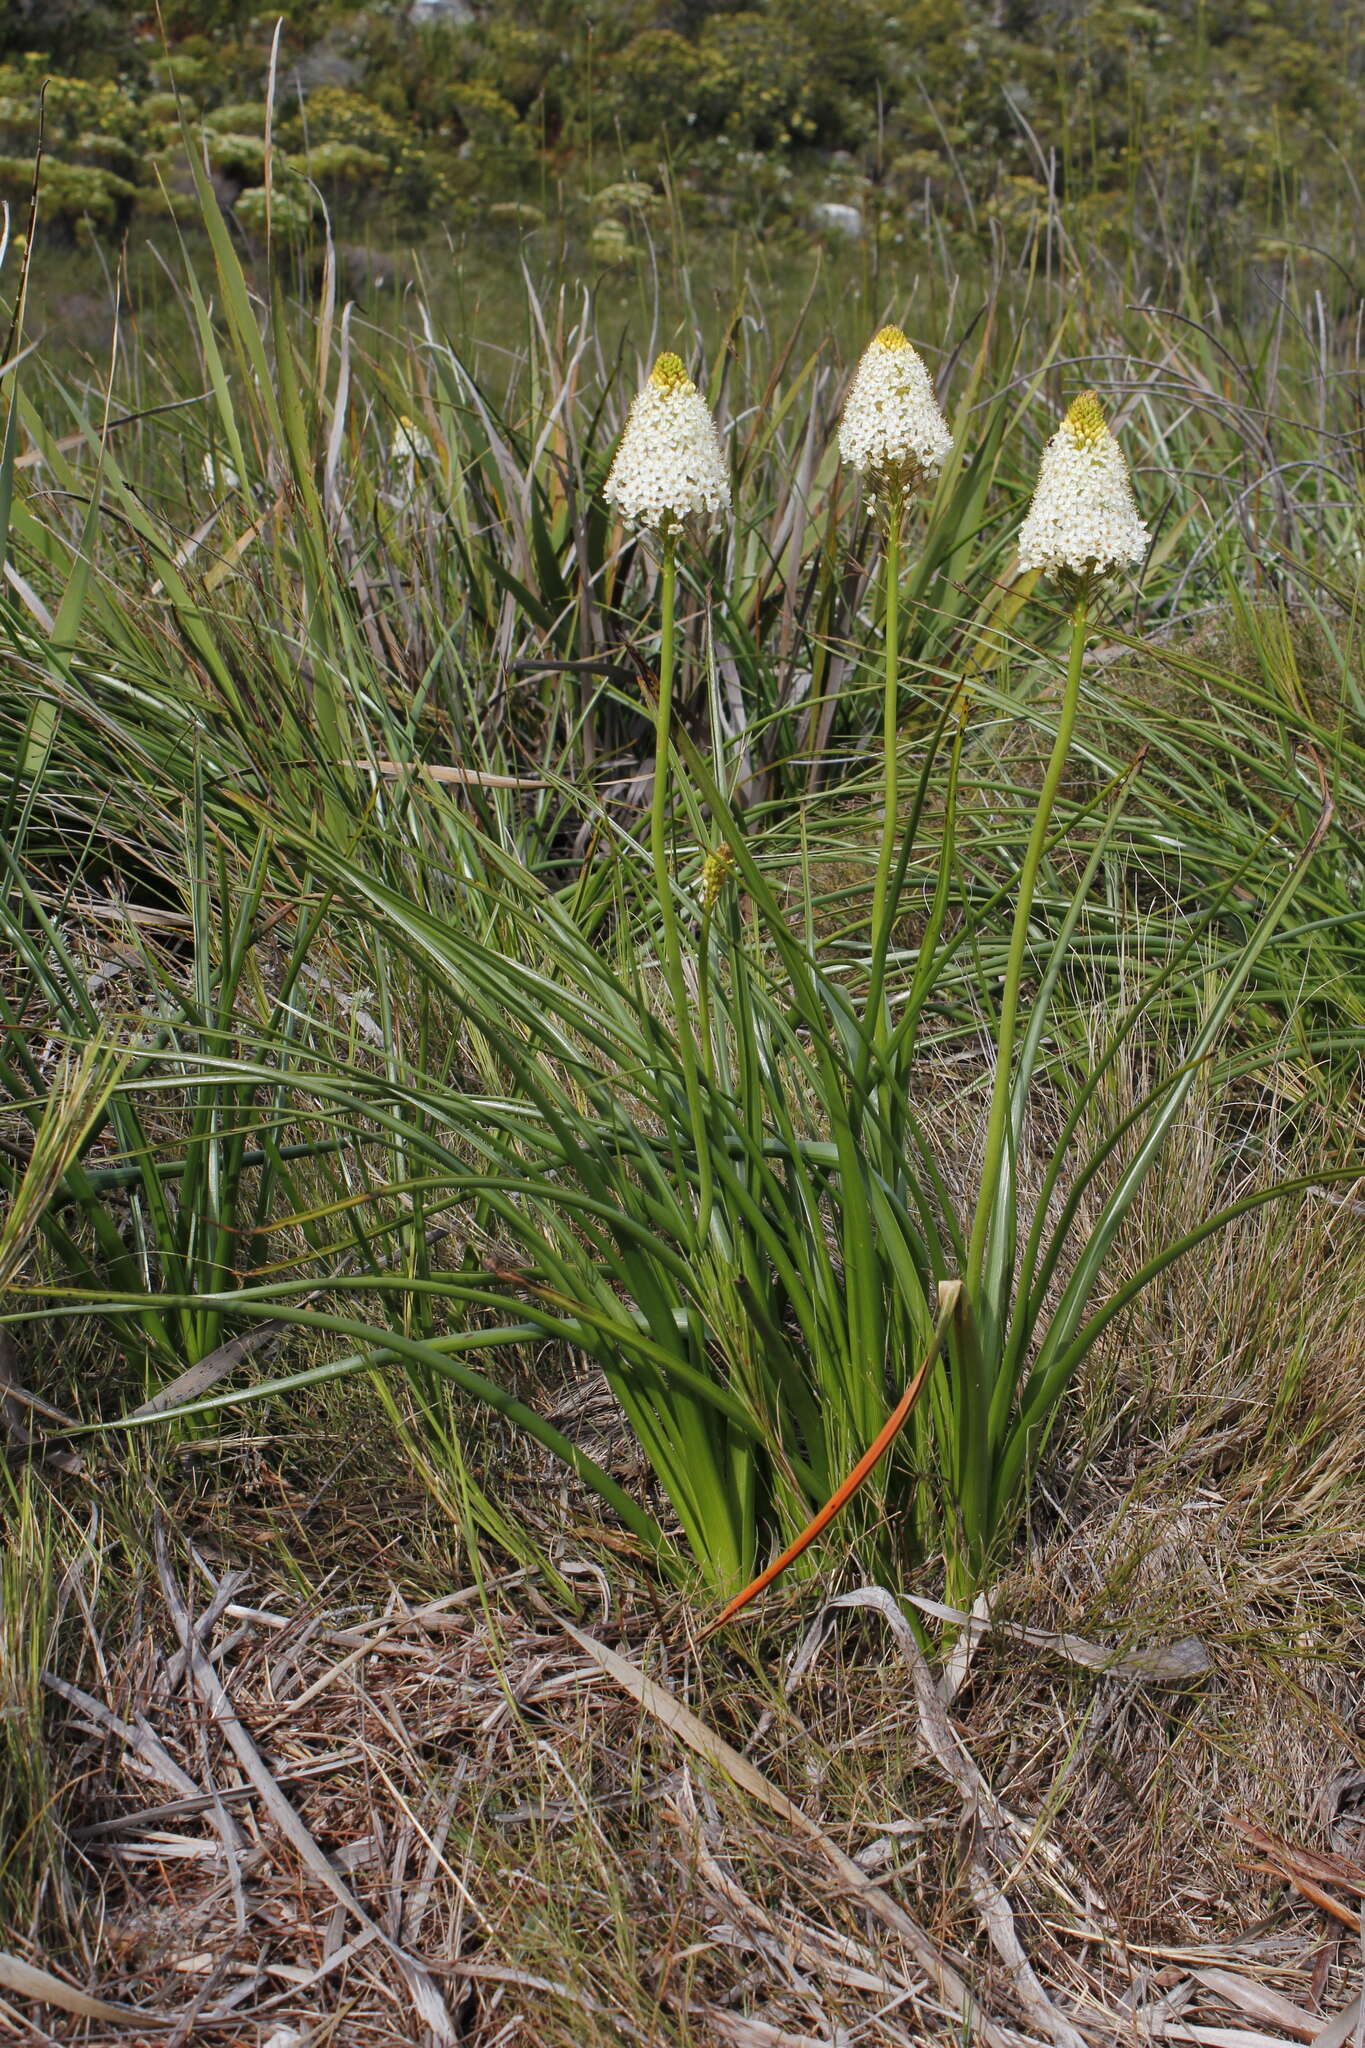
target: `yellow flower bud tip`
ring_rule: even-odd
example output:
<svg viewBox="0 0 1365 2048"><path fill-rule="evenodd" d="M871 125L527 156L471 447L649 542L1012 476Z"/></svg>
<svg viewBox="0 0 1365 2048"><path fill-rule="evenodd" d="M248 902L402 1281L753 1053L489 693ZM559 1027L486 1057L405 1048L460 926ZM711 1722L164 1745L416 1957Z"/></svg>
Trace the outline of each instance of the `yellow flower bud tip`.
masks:
<svg viewBox="0 0 1365 2048"><path fill-rule="evenodd" d="M1103 407L1097 394L1091 389L1080 394L1071 404L1063 421L1077 448L1093 447L1103 439L1107 431L1107 423Z"/></svg>
<svg viewBox="0 0 1365 2048"><path fill-rule="evenodd" d="M873 345L888 351L902 351L910 346L908 338L903 330L893 325L888 325L879 330L874 337Z"/></svg>
<svg viewBox="0 0 1365 2048"><path fill-rule="evenodd" d="M658 356L651 373L650 382L659 389L668 393L695 388L685 369L682 359L675 352L664 352Z"/></svg>

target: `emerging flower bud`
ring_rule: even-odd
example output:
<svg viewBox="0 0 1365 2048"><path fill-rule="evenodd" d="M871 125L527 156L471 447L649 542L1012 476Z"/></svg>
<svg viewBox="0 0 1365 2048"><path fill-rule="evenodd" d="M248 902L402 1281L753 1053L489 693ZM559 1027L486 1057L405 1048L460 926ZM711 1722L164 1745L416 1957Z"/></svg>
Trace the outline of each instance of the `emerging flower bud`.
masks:
<svg viewBox="0 0 1365 2048"><path fill-rule="evenodd" d="M703 864L701 879L701 902L703 911L708 913L713 910L735 865L734 853L728 842L721 842L707 854Z"/></svg>
<svg viewBox="0 0 1365 2048"><path fill-rule="evenodd" d="M712 525L731 507L729 479L717 429L705 402L676 353L660 354L650 376L632 404L603 495L628 524L649 528L666 537L691 516Z"/></svg>
<svg viewBox="0 0 1365 2048"><path fill-rule="evenodd" d="M889 326L880 330L863 354L850 389L839 430L841 460L865 474L877 491L889 497L903 496L940 468L952 445L952 434L935 398L926 366L901 329Z"/></svg>
<svg viewBox="0 0 1365 2048"><path fill-rule="evenodd" d="M1018 551L1020 571L1037 569L1057 577L1065 587L1079 592L1124 566L1141 561L1150 536L1137 511L1126 461L1108 425L1098 396L1090 390L1076 398L1044 451L1034 499L1019 532Z"/></svg>

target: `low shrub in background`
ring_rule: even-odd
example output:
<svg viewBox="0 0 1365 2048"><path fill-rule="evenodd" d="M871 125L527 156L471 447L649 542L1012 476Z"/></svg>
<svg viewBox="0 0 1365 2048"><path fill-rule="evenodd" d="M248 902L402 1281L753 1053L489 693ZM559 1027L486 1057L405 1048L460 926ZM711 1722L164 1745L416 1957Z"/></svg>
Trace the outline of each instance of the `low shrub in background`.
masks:
<svg viewBox="0 0 1365 2048"><path fill-rule="evenodd" d="M570 205L623 176L663 187L700 223L739 218L809 241L811 206L823 197L855 205L869 239L950 236L962 253L992 227L1024 254L1060 207L1074 231L1104 226L1162 261L1179 245L1186 259L1225 277L1253 237L1292 239L1300 212L1313 209L1313 243L1330 246L1356 206L1349 171L1361 145L1361 51L1348 8L1311 9L1301 0L1275 17L1221 5L1184 14L1127 5L1057 12L1028 0L1003 12L971 0L922 0L667 10L615 0L588 19L577 9L499 10L419 24L403 9L318 3L284 8L279 68L281 140L334 208L397 233L479 219L488 204L541 203L551 190ZM0 154L19 161L35 148L39 86L47 76L46 147L52 163L51 207L71 232L120 233L137 210L159 211L156 165L184 119L240 138L223 173L239 191L258 188L262 104L275 19L246 9L184 7L168 20L171 49L102 8L70 3L45 15L11 11L0 56ZM327 143L368 151L384 168L354 157L307 167Z"/></svg>

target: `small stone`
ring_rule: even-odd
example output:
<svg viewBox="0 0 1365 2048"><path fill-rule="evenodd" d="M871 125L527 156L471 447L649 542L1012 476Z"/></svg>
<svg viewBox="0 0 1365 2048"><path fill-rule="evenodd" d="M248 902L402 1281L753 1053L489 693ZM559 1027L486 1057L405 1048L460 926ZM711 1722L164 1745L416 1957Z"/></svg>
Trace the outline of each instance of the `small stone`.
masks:
<svg viewBox="0 0 1365 2048"><path fill-rule="evenodd" d="M812 221L819 230L836 234L852 240L860 239L863 233L863 218L860 210L854 205L832 202L822 202L812 207Z"/></svg>
<svg viewBox="0 0 1365 2048"><path fill-rule="evenodd" d="M436 24L455 26L465 26L474 19L474 11L468 0L413 0L409 10L409 20L418 27Z"/></svg>

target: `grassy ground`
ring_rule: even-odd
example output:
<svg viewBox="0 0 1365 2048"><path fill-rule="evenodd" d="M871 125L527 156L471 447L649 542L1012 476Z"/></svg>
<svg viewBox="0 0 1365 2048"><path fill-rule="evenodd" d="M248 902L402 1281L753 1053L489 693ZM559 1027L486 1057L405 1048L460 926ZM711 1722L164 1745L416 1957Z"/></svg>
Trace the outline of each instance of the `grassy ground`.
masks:
<svg viewBox="0 0 1365 2048"><path fill-rule="evenodd" d="M522 285L424 316L421 290L351 313L323 279L309 301L240 270L211 213L171 292L95 375L76 351L12 365L0 783L6 870L0 1113L5 1404L0 2025L17 2041L843 2044L946 2040L1308 2040L1358 1984L1364 1460L1356 1382L1365 1318L1360 1059L1365 1014L1361 444L1357 298L1284 269L1231 317L1185 278L1163 311L1088 250L1034 275L884 277L830 304L743 286L723 253L587 303ZM990 1556L988 1628L937 1615L956 1542L952 1478L928 1425L760 1609L708 1637L725 1574L691 1534L648 1433L650 1374L708 1374L772 1423L752 1533L757 1564L807 1511L764 1360L821 1361L795 1306L768 1343L776 1283L726 1208L727 1257L695 1225L696 1175L646 843L658 646L654 565L605 520L599 492L638 358L681 340L734 450L735 525L683 565L682 724L740 810L747 869L722 903L709 998L698 977L696 890L720 805L679 794L671 824L697 1011L736 1060L757 1017L747 1109L790 1163L834 1129L810 1047L855 1012L874 969L883 633L874 524L832 454L847 365L885 309L922 338L967 461L916 517L901 609L902 822L914 836L888 955L890 1017L905 1016L933 959L904 1096L946 1195L969 1211L981 1163L1010 911L1061 697L1066 617L1014 564L1014 535L1060 401L1089 381L1110 401L1156 541L1142 581L1092 622L1079 725L1028 935L1031 994L1065 938L1014 1154L1019 1219L1077 1222L1041 1303L1050 1314L1139 1146L1139 1106L1196 1051L1177 1111L1104 1262L1115 1314L1091 1346ZM834 1180L820 1181L805 1245L822 1342L854 1268ZM884 1273L885 1342L868 1379L877 1420L917 1363ZM1240 1212L1126 1302L1124 1284L1228 1204ZM652 1241L635 1265L583 1202L593 1192ZM1247 947L1310 842L1300 887L1240 982ZM805 970L849 1000L802 1011ZM961 710L957 769L933 732ZM656 1289L655 1352L631 1350ZM393 454L400 415L427 445Z"/></svg>

